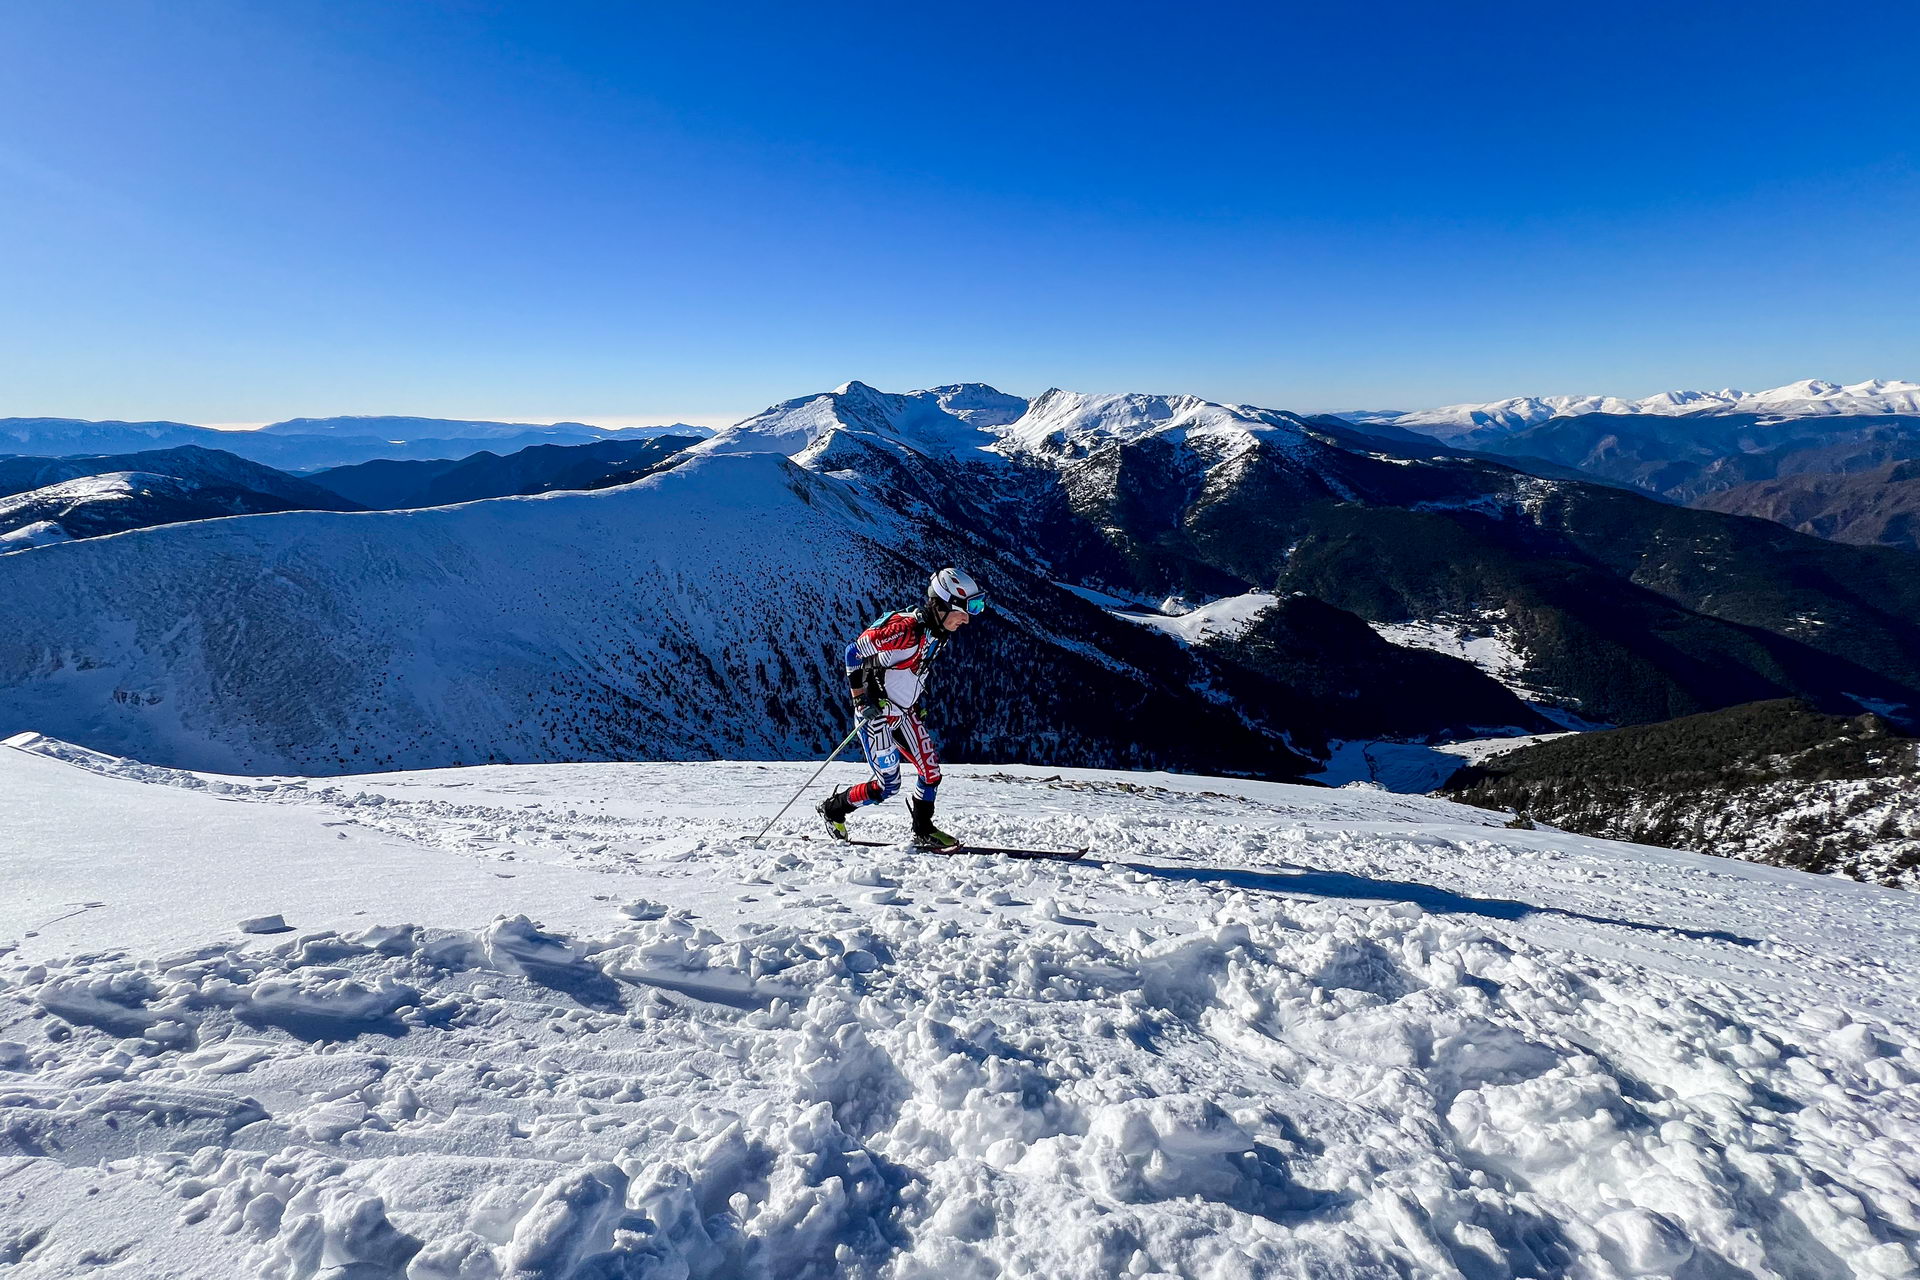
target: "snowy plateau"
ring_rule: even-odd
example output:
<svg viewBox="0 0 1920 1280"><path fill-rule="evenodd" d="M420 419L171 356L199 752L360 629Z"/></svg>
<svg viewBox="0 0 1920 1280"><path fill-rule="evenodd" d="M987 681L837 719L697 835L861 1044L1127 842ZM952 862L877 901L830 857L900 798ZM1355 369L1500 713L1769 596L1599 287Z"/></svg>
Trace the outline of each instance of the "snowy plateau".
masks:
<svg viewBox="0 0 1920 1280"><path fill-rule="evenodd" d="M1161 774L975 765L951 770L942 806L974 839L1094 850L1080 863L1023 863L834 845L794 811L754 842L813 766L751 762L507 765L320 778L223 776L160 768L21 733L0 746L0 1268L24 1277L610 1280L614 1277L1617 1277L1914 1277L1920 1231L1920 899L1909 893L1708 857L1501 825L1502 815L1424 797ZM857 835L904 837L904 813L860 813Z"/></svg>

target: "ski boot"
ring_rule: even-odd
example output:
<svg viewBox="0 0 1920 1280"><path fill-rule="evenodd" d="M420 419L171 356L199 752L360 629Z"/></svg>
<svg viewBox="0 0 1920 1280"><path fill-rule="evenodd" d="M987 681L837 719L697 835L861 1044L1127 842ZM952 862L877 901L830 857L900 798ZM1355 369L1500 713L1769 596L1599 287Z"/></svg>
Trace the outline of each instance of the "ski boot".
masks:
<svg viewBox="0 0 1920 1280"><path fill-rule="evenodd" d="M933 806L930 802L910 798L908 805L913 821L912 847L919 850L946 853L958 848L961 843L957 838L935 827L932 820Z"/></svg>
<svg viewBox="0 0 1920 1280"><path fill-rule="evenodd" d="M850 810L842 793L837 791L816 806L816 811L822 819L831 838L844 842L850 839L847 820Z"/></svg>

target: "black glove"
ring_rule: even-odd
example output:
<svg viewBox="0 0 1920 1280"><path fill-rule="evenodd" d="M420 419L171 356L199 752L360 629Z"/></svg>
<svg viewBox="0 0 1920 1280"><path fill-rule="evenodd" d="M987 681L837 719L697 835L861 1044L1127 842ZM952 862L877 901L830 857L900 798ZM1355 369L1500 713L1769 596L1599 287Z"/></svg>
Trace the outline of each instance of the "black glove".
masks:
<svg viewBox="0 0 1920 1280"><path fill-rule="evenodd" d="M873 662L865 662L859 669L852 683L851 693L855 702L860 705L885 706L884 674L880 667Z"/></svg>

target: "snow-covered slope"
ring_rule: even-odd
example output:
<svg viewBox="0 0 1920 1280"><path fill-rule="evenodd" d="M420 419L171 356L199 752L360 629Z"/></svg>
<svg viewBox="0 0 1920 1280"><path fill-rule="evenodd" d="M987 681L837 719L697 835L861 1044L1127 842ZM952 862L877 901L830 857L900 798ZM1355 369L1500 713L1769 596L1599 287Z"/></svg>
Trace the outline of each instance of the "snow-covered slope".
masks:
<svg viewBox="0 0 1920 1280"><path fill-rule="evenodd" d="M235 515L277 512L309 505L306 501L231 485L145 471L109 471L81 476L0 498L0 553L161 525ZM311 503L330 510L356 505L314 488Z"/></svg>
<svg viewBox="0 0 1920 1280"><path fill-rule="evenodd" d="M942 806L977 837L1099 845L1081 864L1013 864L838 847L783 824L763 848L746 840L807 777L807 766L742 763L501 767L335 779L221 779L154 770L28 739L0 753L0 1258L32 1280L353 1277L357 1280L874 1277L1688 1277L1911 1277L1920 1233L1920 898L1783 871L1496 824L1499 816L1426 799L1184 777L1003 768L955 770ZM288 932L249 937L236 924L277 915ZM866 830L900 833L902 815L867 813Z"/></svg>
<svg viewBox="0 0 1920 1280"><path fill-rule="evenodd" d="M1753 412L1785 416L1920 413L1920 382L1874 379L1848 385L1808 379L1755 393L1729 389L1718 391L1672 391L1637 400L1587 395L1519 397L1481 404L1462 404L1415 411L1353 411L1339 415L1355 423L1380 423L1418 430L1445 441L1495 428L1517 430L1559 416L1588 413L1686 415Z"/></svg>
<svg viewBox="0 0 1920 1280"><path fill-rule="evenodd" d="M793 456L818 447L834 430L849 430L892 441L938 459L955 454L974 462L978 450L990 448L1005 456L1044 460L1053 465L1076 460L1104 446L1152 438L1218 449L1256 439L1272 442L1298 436L1306 424L1293 415L1252 406L1220 404L1189 395L1079 393L1052 388L1030 402L982 384L955 384L901 394L884 393L856 380L830 391L782 402L723 431L696 448L704 452L776 452Z"/></svg>
<svg viewBox="0 0 1920 1280"><path fill-rule="evenodd" d="M1278 598L1270 594L1255 592L1211 601L1181 613L1153 612L1129 609L1112 609L1116 616L1173 636L1185 644L1202 644L1212 639L1235 636L1246 630L1262 612L1272 607Z"/></svg>
<svg viewBox="0 0 1920 1280"><path fill-rule="evenodd" d="M164 493L170 496L183 496L190 486L174 478L150 472L116 471L78 477L0 499L0 526L11 527L32 511L49 505L75 514L92 505L123 503L149 494Z"/></svg>
<svg viewBox="0 0 1920 1280"><path fill-rule="evenodd" d="M675 758L813 750L829 698L827 666L814 660L822 625L837 633L864 617L875 568L893 563L875 513L778 457L711 458L621 489L512 498L411 512L302 513L180 525L0 558L0 594L19 604L0 615L0 683L11 729L40 724L71 738L169 762L252 771L413 763L619 755ZM762 680L729 681L721 672L758 665L778 675L789 702L770 710ZM781 580L785 608L765 611L760 580Z"/></svg>
<svg viewBox="0 0 1920 1280"><path fill-rule="evenodd" d="M1379 636L1397 645L1446 654L1469 662L1551 718L1575 728L1595 727L1562 709L1554 708L1542 702L1542 693L1526 679L1527 656L1505 609L1484 609L1473 615L1443 615L1417 621L1370 624Z"/></svg>
<svg viewBox="0 0 1920 1280"><path fill-rule="evenodd" d="M994 427L1006 425L1016 420L1027 411L1029 402L1024 398L1006 393L984 383L958 383L938 386L916 394L930 395L948 413L975 427Z"/></svg>

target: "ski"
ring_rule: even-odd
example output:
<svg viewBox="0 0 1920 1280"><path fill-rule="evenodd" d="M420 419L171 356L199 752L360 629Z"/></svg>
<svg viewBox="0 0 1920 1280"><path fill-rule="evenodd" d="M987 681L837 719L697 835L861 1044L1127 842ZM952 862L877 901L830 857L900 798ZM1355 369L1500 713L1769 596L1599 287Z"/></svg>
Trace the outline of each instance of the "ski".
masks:
<svg viewBox="0 0 1920 1280"><path fill-rule="evenodd" d="M904 849L936 856L997 856L1023 860L1077 861L1088 855L1089 849L1065 850L1027 849L983 845L963 844L947 850L921 849L891 841L852 839L842 842L863 847Z"/></svg>

